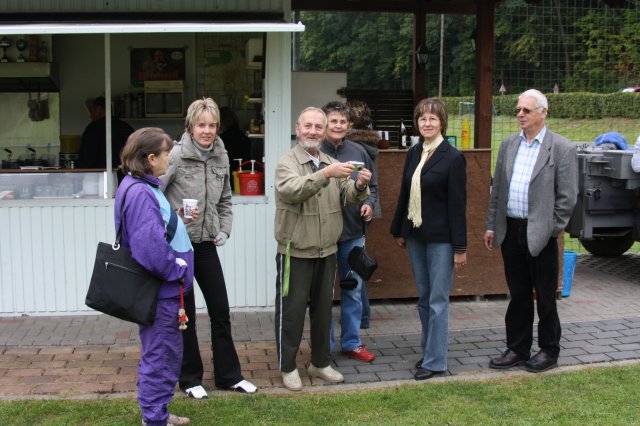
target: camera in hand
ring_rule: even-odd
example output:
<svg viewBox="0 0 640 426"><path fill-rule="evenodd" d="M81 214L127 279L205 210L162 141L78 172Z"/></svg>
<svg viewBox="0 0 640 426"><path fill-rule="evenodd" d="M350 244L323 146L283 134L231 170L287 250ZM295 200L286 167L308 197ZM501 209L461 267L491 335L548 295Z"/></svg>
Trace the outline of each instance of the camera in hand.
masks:
<svg viewBox="0 0 640 426"><path fill-rule="evenodd" d="M357 172L361 171L364 167L365 164L363 162L357 161L348 161L348 163L354 165L355 167L354 171Z"/></svg>

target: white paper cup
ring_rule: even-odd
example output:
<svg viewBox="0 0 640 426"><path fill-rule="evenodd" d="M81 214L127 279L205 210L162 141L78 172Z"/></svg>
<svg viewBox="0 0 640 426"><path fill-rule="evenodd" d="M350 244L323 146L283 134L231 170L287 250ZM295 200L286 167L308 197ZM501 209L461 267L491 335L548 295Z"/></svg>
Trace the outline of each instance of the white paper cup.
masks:
<svg viewBox="0 0 640 426"><path fill-rule="evenodd" d="M184 217L189 219L193 217L192 216L193 212L197 207L198 200L194 199L183 199L183 203Z"/></svg>

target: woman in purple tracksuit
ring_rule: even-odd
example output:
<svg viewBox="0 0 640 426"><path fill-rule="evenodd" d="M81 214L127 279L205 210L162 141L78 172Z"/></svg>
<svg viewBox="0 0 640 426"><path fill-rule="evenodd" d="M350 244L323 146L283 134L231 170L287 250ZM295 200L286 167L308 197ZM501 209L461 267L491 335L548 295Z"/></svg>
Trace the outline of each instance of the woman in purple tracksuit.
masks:
<svg viewBox="0 0 640 426"><path fill-rule="evenodd" d="M139 325L139 331L142 348L138 371L138 399L144 425L181 425L190 423L188 418L170 414L167 407L174 394L174 389L178 380L182 358L182 336L179 328L180 282L183 282L183 293L192 292L193 272L193 250L183 220L178 220L174 237L168 242L165 236L166 227L175 213L159 188L163 183L157 178L165 172L173 144L171 139L161 128L141 128L131 135L121 153L122 170L126 175L116 193L114 217L117 230L120 224L120 213L123 194L127 191L123 211L124 223L121 244L131 250L133 258L146 269L163 280L158 296L155 320L152 325Z"/></svg>

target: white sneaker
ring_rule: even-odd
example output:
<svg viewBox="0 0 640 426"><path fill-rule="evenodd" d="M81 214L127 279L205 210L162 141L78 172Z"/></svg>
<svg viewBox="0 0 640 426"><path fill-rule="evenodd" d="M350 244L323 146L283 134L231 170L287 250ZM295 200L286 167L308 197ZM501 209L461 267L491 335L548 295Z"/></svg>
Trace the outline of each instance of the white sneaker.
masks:
<svg viewBox="0 0 640 426"><path fill-rule="evenodd" d="M181 425L185 425L190 424L190 419L186 417L180 417L173 414L169 414L169 416L167 426Z"/></svg>
<svg viewBox="0 0 640 426"><path fill-rule="evenodd" d="M200 385L186 389L185 391L188 396L195 399L203 399L208 398L208 395L205 389Z"/></svg>
<svg viewBox="0 0 640 426"><path fill-rule="evenodd" d="M282 378L284 387L292 391L298 391L302 390L303 386L297 368L291 372L287 373L288 372L282 372Z"/></svg>
<svg viewBox="0 0 640 426"><path fill-rule="evenodd" d="M244 379L229 388L231 390L233 390L242 393L256 393L258 389L257 387L248 381Z"/></svg>
<svg viewBox="0 0 640 426"><path fill-rule="evenodd" d="M328 382L333 383L339 383L344 381L344 376L339 372L334 369L330 366L322 368L317 367L310 363L308 370L309 375L313 377L318 377Z"/></svg>
<svg viewBox="0 0 640 426"><path fill-rule="evenodd" d="M169 418L167 420L167 426L177 426L190 424L190 419L186 417L181 417L171 414L169 414ZM142 421L142 426L146 426L146 422Z"/></svg>

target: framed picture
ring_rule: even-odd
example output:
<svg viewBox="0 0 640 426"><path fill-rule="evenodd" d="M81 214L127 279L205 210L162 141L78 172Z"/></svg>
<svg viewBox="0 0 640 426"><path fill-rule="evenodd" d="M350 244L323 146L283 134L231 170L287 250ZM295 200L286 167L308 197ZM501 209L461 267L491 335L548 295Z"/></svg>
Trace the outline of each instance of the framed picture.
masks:
<svg viewBox="0 0 640 426"><path fill-rule="evenodd" d="M144 81L159 80L185 80L185 48L131 48L130 53L131 81L131 85L135 87L143 87Z"/></svg>

